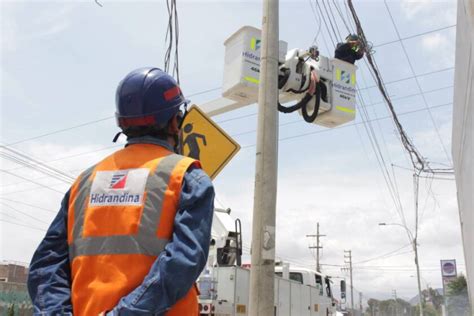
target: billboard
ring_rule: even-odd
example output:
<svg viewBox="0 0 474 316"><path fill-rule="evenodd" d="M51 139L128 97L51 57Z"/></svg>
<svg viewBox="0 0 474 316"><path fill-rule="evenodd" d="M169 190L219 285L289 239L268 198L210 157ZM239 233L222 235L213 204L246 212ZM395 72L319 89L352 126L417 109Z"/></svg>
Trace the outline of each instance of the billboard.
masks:
<svg viewBox="0 0 474 316"><path fill-rule="evenodd" d="M450 259L448 260L441 260L441 271L444 295L448 294L447 293L447 288L450 282L456 278L457 277L457 273L456 260L454 259Z"/></svg>

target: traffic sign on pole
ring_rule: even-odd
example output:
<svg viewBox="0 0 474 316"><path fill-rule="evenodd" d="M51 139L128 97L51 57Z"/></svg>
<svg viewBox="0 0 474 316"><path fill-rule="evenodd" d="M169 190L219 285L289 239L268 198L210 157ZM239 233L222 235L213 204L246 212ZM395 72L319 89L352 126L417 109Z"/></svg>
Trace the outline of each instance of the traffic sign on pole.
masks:
<svg viewBox="0 0 474 316"><path fill-rule="evenodd" d="M182 134L183 132L182 142L183 154L189 157L199 160L204 171L213 179L235 155L240 149L240 145L234 140L208 116L197 106L193 105L185 117L182 126Z"/></svg>

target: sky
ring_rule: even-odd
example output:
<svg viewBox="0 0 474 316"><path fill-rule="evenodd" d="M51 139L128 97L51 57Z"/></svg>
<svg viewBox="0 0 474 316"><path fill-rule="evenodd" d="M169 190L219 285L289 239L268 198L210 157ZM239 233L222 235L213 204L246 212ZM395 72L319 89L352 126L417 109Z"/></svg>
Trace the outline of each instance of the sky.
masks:
<svg viewBox="0 0 474 316"><path fill-rule="evenodd" d="M93 1L1 1L0 143L74 176L122 146L111 142L118 129L113 118L116 85L129 71L144 66L162 67L166 49L165 38L168 16L164 1L103 1L101 7ZM344 250L352 250L354 287L365 298L389 298L395 289L399 297L409 299L417 294L414 259L404 228L396 226L378 226L380 222L405 224L413 232L415 223L414 193L412 172L392 120L365 62L361 61L358 65L359 94L357 120L333 129L305 123L298 114L280 114L276 243L277 258L296 266L315 267L315 256L308 248L315 243L305 235L315 233L317 221L322 235L322 256L323 272L336 277L349 278L344 269ZM401 122L410 138L434 168L452 168L451 147L452 109L455 47L456 1L404 0L386 2L397 28L393 24L384 1L366 0L354 4L368 40L373 44L373 54ZM224 66L225 40L243 25L261 27L261 1L178 1L179 27L179 63L182 90L197 105L220 98ZM0 184L0 259L28 263L56 213L68 184L2 158ZM419 251L423 287L441 287L440 259L457 259L459 273L465 270L454 180L422 178L420 182L419 205L420 212ZM245 260L249 261L253 204L257 107L253 104L212 118L243 147L213 182L217 193L216 206L232 209L232 216L242 219ZM318 1L333 10L334 16L325 16L326 23L331 17L335 31L320 20L315 2L303 1L280 2L280 39L288 42L288 48L308 48L316 37L322 55L332 56L334 43L343 39L354 26L342 1ZM403 210L396 206L383 174L393 180L395 196ZM383 160L377 160L376 147L381 151Z"/></svg>

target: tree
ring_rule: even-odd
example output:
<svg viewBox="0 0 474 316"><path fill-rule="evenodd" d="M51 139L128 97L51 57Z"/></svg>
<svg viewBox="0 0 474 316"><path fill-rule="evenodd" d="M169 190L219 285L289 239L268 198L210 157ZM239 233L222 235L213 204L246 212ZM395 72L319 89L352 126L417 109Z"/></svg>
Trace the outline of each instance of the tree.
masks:
<svg viewBox="0 0 474 316"><path fill-rule="evenodd" d="M12 304L8 307L7 316L15 316L15 305L14 303Z"/></svg>
<svg viewBox="0 0 474 316"><path fill-rule="evenodd" d="M379 301L375 299L370 298L367 303L368 303L368 306L366 311L368 315L372 316L376 315L380 301Z"/></svg>
<svg viewBox="0 0 474 316"><path fill-rule="evenodd" d="M454 295L452 296L458 295L462 295L467 292L467 282L465 277L461 273L461 275L450 282L449 281L448 288L448 295Z"/></svg>
<svg viewBox="0 0 474 316"><path fill-rule="evenodd" d="M442 311L441 305L442 305L444 301L444 297L436 290L430 287L427 289L423 290L423 296L429 299L427 300L431 303L438 314L441 315Z"/></svg>
<svg viewBox="0 0 474 316"><path fill-rule="evenodd" d="M399 298L395 299L397 300L392 299L381 301L372 298L368 300L368 306L366 310L366 315L371 316L415 316L415 309L407 302Z"/></svg>
<svg viewBox="0 0 474 316"><path fill-rule="evenodd" d="M447 287L447 298L446 303L447 307L448 315L462 316L466 316L470 315L470 311L466 279L462 274L449 283Z"/></svg>

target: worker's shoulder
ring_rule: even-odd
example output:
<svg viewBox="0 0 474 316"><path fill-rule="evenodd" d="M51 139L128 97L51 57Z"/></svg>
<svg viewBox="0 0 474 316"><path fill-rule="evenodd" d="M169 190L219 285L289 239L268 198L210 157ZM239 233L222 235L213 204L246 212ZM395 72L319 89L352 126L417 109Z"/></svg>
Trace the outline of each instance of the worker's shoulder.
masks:
<svg viewBox="0 0 474 316"><path fill-rule="evenodd" d="M184 179L187 185L194 185L211 186L212 188L212 181L205 171L201 168L199 164L191 164L188 168L185 174Z"/></svg>

